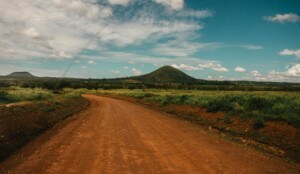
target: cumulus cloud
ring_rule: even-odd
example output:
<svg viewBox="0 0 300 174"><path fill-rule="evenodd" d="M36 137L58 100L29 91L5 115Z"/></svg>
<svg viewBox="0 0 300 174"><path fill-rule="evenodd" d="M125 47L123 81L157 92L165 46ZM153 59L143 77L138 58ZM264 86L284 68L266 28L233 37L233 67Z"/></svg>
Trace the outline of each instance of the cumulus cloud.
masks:
<svg viewBox="0 0 300 174"><path fill-rule="evenodd" d="M300 78L300 64L296 64L294 65L287 70L286 74L291 76L298 77Z"/></svg>
<svg viewBox="0 0 300 174"><path fill-rule="evenodd" d="M251 70L250 75L256 77L260 77L261 75L259 71L255 70L253 71L252 72Z"/></svg>
<svg viewBox="0 0 300 174"><path fill-rule="evenodd" d="M180 65L174 64L171 66L178 69L190 71L199 70L200 68L196 66L192 66L184 64L178 64Z"/></svg>
<svg viewBox="0 0 300 174"><path fill-rule="evenodd" d="M135 68L133 68L132 71L133 74L137 76L142 75L142 72L139 70Z"/></svg>
<svg viewBox="0 0 300 174"><path fill-rule="evenodd" d="M255 70L255 71L250 72L250 75L254 77L256 79L254 80L263 81L274 81L278 82L282 81L291 82L300 82L300 64L294 64L284 72L277 71L273 70L265 74L261 74L261 73Z"/></svg>
<svg viewBox="0 0 300 174"><path fill-rule="evenodd" d="M204 68L208 68L215 71L221 72L225 72L230 71L226 68L221 66L223 65L220 64L215 62L207 62L203 63L197 64L199 65L197 66L203 69Z"/></svg>
<svg viewBox="0 0 300 174"><path fill-rule="evenodd" d="M277 14L273 16L265 16L264 19L271 22L281 23L282 24L288 22L294 22L292 23L299 22L300 20L300 16L296 15L298 14L289 13L287 14Z"/></svg>
<svg viewBox="0 0 300 174"><path fill-rule="evenodd" d="M191 65L183 64L172 64L173 67L178 69L185 70L189 71L202 70L206 68L216 71L221 72L227 72L228 70L228 69L224 67L219 63L213 62L209 61L211 62L202 62L195 66Z"/></svg>
<svg viewBox="0 0 300 174"><path fill-rule="evenodd" d="M239 66L234 69L236 72L245 72L247 70L245 68L241 67L239 67Z"/></svg>
<svg viewBox="0 0 300 174"><path fill-rule="evenodd" d="M181 10L184 6L184 0L155 0L155 2L166 6L174 10Z"/></svg>
<svg viewBox="0 0 300 174"><path fill-rule="evenodd" d="M300 49L296 50L293 50L285 49L280 52L279 53L280 55L287 56L293 56L293 55L297 57L298 58L300 58Z"/></svg>

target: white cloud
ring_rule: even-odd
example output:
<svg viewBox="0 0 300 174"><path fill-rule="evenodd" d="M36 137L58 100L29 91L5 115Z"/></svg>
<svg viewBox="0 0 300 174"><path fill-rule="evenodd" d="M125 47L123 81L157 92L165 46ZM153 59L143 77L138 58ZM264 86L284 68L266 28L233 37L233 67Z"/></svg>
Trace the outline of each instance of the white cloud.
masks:
<svg viewBox="0 0 300 174"><path fill-rule="evenodd" d="M245 72L247 70L245 68L241 67L239 67L239 66L234 69L236 72Z"/></svg>
<svg viewBox="0 0 300 174"><path fill-rule="evenodd" d="M202 68L200 69L207 68L212 69L212 70L221 72L225 72L230 71L226 68L221 66L221 64L214 62L206 62L198 64L198 67Z"/></svg>
<svg viewBox="0 0 300 174"><path fill-rule="evenodd" d="M220 63L212 62L204 62L200 63L196 66L189 65L185 64L172 64L173 67L178 69L191 71L200 70L204 70L202 69L207 68L215 71L222 72L227 72L228 70L227 68L223 67L222 67Z"/></svg>
<svg viewBox="0 0 300 174"><path fill-rule="evenodd" d="M262 74L255 70L250 73L251 76L255 77L255 80L262 81L271 81L280 82L284 81L289 82L300 82L300 64L294 64L294 65L290 67L287 71L283 72L281 72L273 70L265 74Z"/></svg>
<svg viewBox="0 0 300 174"><path fill-rule="evenodd" d="M135 68L133 68L132 71L133 74L137 76L142 75L142 72L139 70Z"/></svg>
<svg viewBox="0 0 300 174"><path fill-rule="evenodd" d="M213 13L211 11L207 10L194 10L188 9L190 10L179 11L181 12L177 13L178 16L189 17L201 18L205 18L213 16Z"/></svg>
<svg viewBox="0 0 300 174"><path fill-rule="evenodd" d="M25 29L23 32L23 34L29 37L36 38L40 36L41 35L37 32L35 28L27 28L29 29Z"/></svg>
<svg viewBox="0 0 300 174"><path fill-rule="evenodd" d="M156 3L162 4L174 10L181 10L184 6L184 0L155 0Z"/></svg>
<svg viewBox="0 0 300 174"><path fill-rule="evenodd" d="M287 70L286 74L291 76L298 77L300 78L300 64L296 64L294 65Z"/></svg>
<svg viewBox="0 0 300 174"><path fill-rule="evenodd" d="M80 66L81 69L87 69L87 66Z"/></svg>
<svg viewBox="0 0 300 174"><path fill-rule="evenodd" d="M252 72L251 70L250 75L256 77L260 77L261 76L260 72L259 72L256 70L253 71Z"/></svg>
<svg viewBox="0 0 300 174"><path fill-rule="evenodd" d="M96 62L92 60L91 59L90 61L89 59L88 64L94 64L95 66Z"/></svg>
<svg viewBox="0 0 300 174"><path fill-rule="evenodd" d="M153 50L153 52L160 55L173 56L182 57L186 57L192 55L196 52L200 50L208 50L217 48L221 45L218 43L203 43L191 42L181 38L174 40L166 42L167 43L157 44Z"/></svg>
<svg viewBox="0 0 300 174"><path fill-rule="evenodd" d="M254 45L246 44L248 45L243 45L240 47L245 48L251 50L259 50L264 49L264 47L259 45Z"/></svg>
<svg viewBox="0 0 300 174"><path fill-rule="evenodd" d="M69 58L73 58L71 57L73 56L63 51L60 51L55 53L54 52L53 57L61 59Z"/></svg>
<svg viewBox="0 0 300 174"><path fill-rule="evenodd" d="M132 1L130 0L108 0L109 3L113 5L121 5L126 6L127 5Z"/></svg>
<svg viewBox="0 0 300 174"><path fill-rule="evenodd" d="M128 69L130 67L126 66L123 66L123 69Z"/></svg>
<svg viewBox="0 0 300 174"><path fill-rule="evenodd" d="M166 37L189 35L197 30L201 29L201 25L196 21L181 19L168 13L164 14L164 18L158 17L154 17L143 10L144 8L117 12L121 14L113 14L113 7L104 3L99 3L94 0L71 0L67 1L59 0L48 0L50 1L37 0L33 1L29 0L11 0L9 1L1 1L0 12L0 36L1 40L0 47L0 57L3 59L21 59L69 57L62 54L63 53L70 55L77 55L83 48L96 49L100 49L108 45L117 46L126 46L132 44L137 45L145 42L149 42ZM128 0L111 0L111 3L120 4L125 4ZM154 1L141 2L144 7L153 5ZM194 12L200 17L201 15L205 16L207 12ZM14 49L14 54L6 52L9 49ZM171 2L172 7L176 7L177 2ZM94 42L89 42L94 39Z"/></svg>
<svg viewBox="0 0 300 174"><path fill-rule="evenodd" d="M194 71L195 70L199 70L200 68L196 66L192 66L184 64L178 64L180 65L174 64L173 63L172 67L183 70Z"/></svg>
<svg viewBox="0 0 300 174"><path fill-rule="evenodd" d="M100 40L106 43L113 43L119 46L124 46L130 44L138 44L146 40L158 38L165 36L175 35L180 33L183 34L188 34L186 33L201 29L201 27L199 24L183 22L173 22L161 20L162 21L157 21L146 19L141 19L137 21L122 22L120 23L111 23L104 26L100 30L99 34Z"/></svg>
<svg viewBox="0 0 300 174"><path fill-rule="evenodd" d="M110 71L114 74L120 74L120 71L116 70L112 70Z"/></svg>
<svg viewBox="0 0 300 174"><path fill-rule="evenodd" d="M300 58L300 49L296 50L293 50L285 49L280 52L278 53L281 55L286 56L290 56L294 55L298 58Z"/></svg>
<svg viewBox="0 0 300 174"><path fill-rule="evenodd" d="M277 14L273 16L265 16L264 19L268 21L272 22L283 23L281 24L288 22L299 22L300 20L300 16L296 15L298 14L289 13L287 14Z"/></svg>

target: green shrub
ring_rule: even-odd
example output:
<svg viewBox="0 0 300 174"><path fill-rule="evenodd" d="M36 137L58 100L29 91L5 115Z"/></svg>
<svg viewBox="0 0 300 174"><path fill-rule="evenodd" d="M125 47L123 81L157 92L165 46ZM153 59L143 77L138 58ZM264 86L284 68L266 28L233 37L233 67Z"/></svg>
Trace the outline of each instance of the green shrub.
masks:
<svg viewBox="0 0 300 174"><path fill-rule="evenodd" d="M257 130L258 129L264 128L262 127L266 126L264 124L264 119L262 117L258 117L254 120L253 129Z"/></svg>
<svg viewBox="0 0 300 174"><path fill-rule="evenodd" d="M223 111L225 112L233 110L233 106L232 102L225 97L221 97L221 98L214 99L208 102L207 107L207 111L210 112L214 112Z"/></svg>
<svg viewBox="0 0 300 174"><path fill-rule="evenodd" d="M267 100L266 98L255 96L251 96L248 101L248 106L250 110L260 110L267 106L268 101Z"/></svg>
<svg viewBox="0 0 300 174"><path fill-rule="evenodd" d="M47 106L42 109L44 112L51 112L55 110L56 110L57 107L53 105L49 106Z"/></svg>
<svg viewBox="0 0 300 174"><path fill-rule="evenodd" d="M9 101L9 96L7 92L2 90L0 92L0 103L5 103Z"/></svg>
<svg viewBox="0 0 300 174"><path fill-rule="evenodd" d="M224 119L225 123L230 124L233 122L230 115L226 114L225 115Z"/></svg>

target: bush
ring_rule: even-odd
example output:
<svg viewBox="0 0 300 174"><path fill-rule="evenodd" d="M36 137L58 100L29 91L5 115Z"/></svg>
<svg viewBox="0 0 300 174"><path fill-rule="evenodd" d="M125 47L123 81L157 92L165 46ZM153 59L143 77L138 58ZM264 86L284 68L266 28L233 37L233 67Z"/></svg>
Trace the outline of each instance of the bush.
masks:
<svg viewBox="0 0 300 174"><path fill-rule="evenodd" d="M5 91L1 90L0 93L0 103L5 103L9 101L9 94Z"/></svg>
<svg viewBox="0 0 300 174"><path fill-rule="evenodd" d="M224 118L225 123L230 124L233 122L230 115L226 114Z"/></svg>
<svg viewBox="0 0 300 174"><path fill-rule="evenodd" d="M267 102L268 102L266 98L259 97L255 96L251 96L248 101L248 104L249 110L260 110L266 107L267 106Z"/></svg>
<svg viewBox="0 0 300 174"><path fill-rule="evenodd" d="M254 120L253 129L257 130L263 128L264 126L264 119L262 117L258 117Z"/></svg>
<svg viewBox="0 0 300 174"><path fill-rule="evenodd" d="M210 112L215 112L222 111L227 112L233 110L233 104L229 99L225 97L221 97L221 98L214 99L208 102L207 107L207 111Z"/></svg>

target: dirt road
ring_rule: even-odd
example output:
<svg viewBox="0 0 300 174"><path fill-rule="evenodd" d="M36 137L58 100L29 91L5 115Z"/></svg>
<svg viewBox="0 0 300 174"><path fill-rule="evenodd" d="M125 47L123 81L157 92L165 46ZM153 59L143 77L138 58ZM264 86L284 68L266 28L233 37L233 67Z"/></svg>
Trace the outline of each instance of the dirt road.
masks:
<svg viewBox="0 0 300 174"><path fill-rule="evenodd" d="M87 95L85 97L92 103L88 109L64 121L26 146L13 156L1 164L0 167L6 173L38 173L65 174L72 173L76 174L95 173L187 173L201 173L205 174L214 173L247 173L251 174L266 173L300 173L300 165L289 163L279 158L268 155L221 139L218 136L207 133L199 126L167 116L161 113L147 109L125 101L95 96Z"/></svg>

